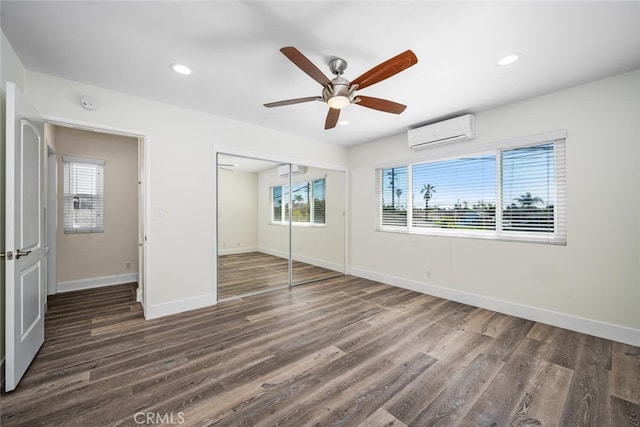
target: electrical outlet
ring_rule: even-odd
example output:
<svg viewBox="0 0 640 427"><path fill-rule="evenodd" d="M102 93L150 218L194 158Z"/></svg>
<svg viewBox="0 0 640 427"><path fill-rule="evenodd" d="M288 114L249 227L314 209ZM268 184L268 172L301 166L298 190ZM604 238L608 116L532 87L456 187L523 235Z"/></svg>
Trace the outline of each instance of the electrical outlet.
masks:
<svg viewBox="0 0 640 427"><path fill-rule="evenodd" d="M126 269L130 269L131 268L131 264L130 262L126 262L125 265L126 265Z"/></svg>
<svg viewBox="0 0 640 427"><path fill-rule="evenodd" d="M431 279L432 275L432 274L431 270L428 270L426 274L427 278L427 279Z"/></svg>

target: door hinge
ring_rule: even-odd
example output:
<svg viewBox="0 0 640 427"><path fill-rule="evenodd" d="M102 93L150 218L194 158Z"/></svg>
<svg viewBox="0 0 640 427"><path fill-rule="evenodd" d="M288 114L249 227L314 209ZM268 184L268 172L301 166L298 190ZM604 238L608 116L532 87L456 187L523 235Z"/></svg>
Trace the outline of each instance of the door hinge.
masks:
<svg viewBox="0 0 640 427"><path fill-rule="evenodd" d="M6 252L0 252L0 258L5 258L8 260L12 260L13 258L13 253L12 251L8 251Z"/></svg>

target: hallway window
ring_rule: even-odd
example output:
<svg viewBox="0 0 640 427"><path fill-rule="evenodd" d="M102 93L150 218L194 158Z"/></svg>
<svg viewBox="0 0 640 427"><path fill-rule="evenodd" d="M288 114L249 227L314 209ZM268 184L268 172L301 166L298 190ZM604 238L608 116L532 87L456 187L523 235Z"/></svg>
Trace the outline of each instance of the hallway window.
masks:
<svg viewBox="0 0 640 427"><path fill-rule="evenodd" d="M100 160L63 156L64 172L64 234L83 233L99 233L104 232L104 161Z"/></svg>

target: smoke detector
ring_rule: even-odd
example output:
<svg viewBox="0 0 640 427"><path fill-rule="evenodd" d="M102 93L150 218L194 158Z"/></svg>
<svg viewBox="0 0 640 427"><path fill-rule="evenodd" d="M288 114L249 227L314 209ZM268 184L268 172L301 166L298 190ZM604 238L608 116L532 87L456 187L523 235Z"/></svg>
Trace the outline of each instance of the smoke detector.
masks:
<svg viewBox="0 0 640 427"><path fill-rule="evenodd" d="M91 97L87 96L82 96L80 100L80 102L81 106L87 110L91 110L92 111L97 109L98 107L98 101L95 99Z"/></svg>

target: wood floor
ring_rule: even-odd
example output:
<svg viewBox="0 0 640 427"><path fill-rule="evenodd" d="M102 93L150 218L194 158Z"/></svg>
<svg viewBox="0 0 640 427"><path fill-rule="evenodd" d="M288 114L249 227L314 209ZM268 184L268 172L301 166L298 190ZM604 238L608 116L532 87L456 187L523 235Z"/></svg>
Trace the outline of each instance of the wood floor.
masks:
<svg viewBox="0 0 640 427"><path fill-rule="evenodd" d="M15 392L1 395L1 425L93 426L166 424L240 426L557 426L638 426L640 422L640 348L629 346L349 276L221 303L216 306L149 321L143 320L140 306L134 302L134 284L56 295L50 299L45 343Z"/></svg>
<svg viewBox="0 0 640 427"><path fill-rule="evenodd" d="M246 253L218 256L218 294L220 299L233 297L259 291L263 291L288 286L288 260L286 259L259 252ZM343 275L335 271L300 262L294 260L292 266L292 281L294 285L302 284Z"/></svg>

